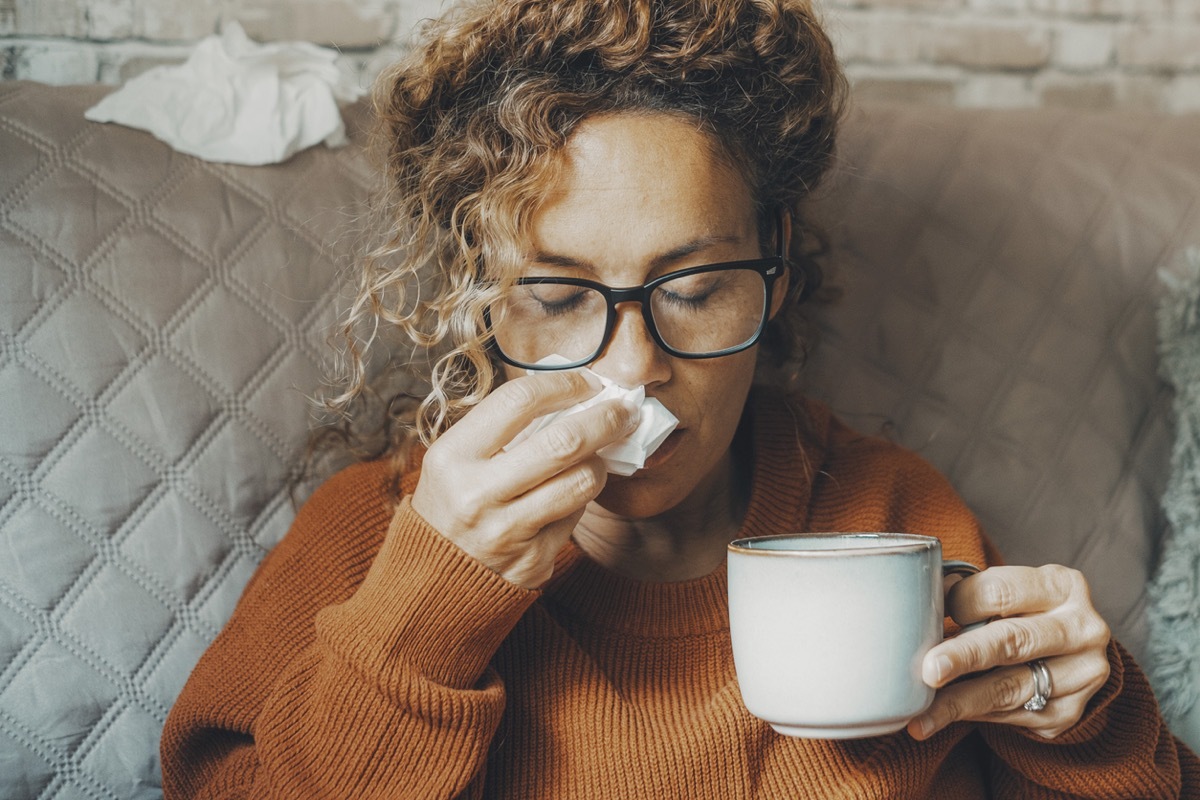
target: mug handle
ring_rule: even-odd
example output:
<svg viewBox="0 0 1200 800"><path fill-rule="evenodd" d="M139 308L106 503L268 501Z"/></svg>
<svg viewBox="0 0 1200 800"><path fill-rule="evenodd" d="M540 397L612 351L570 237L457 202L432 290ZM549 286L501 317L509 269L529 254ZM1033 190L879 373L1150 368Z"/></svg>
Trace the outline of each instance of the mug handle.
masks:
<svg viewBox="0 0 1200 800"><path fill-rule="evenodd" d="M953 575L959 575L966 577L981 572L980 568L975 565L968 562L956 560L944 560L942 566L943 578ZM983 620L978 622L963 626L959 630L960 634L977 629L987 624L992 620Z"/></svg>
<svg viewBox="0 0 1200 800"><path fill-rule="evenodd" d="M980 572L980 568L968 562L955 560L944 560L942 564L943 577L957 574L965 577Z"/></svg>

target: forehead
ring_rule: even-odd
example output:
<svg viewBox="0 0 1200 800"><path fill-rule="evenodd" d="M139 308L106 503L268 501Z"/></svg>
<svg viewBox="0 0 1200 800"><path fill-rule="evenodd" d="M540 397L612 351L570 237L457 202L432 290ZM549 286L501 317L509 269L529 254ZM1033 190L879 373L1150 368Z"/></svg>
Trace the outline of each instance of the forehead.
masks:
<svg viewBox="0 0 1200 800"><path fill-rule="evenodd" d="M618 188L648 174L666 178L675 172L703 180L713 178L737 182L743 180L715 136L702 128L697 121L685 116L658 112L624 112L592 116L580 123L568 139L562 153L562 189L583 189L583 183L598 187Z"/></svg>
<svg viewBox="0 0 1200 800"><path fill-rule="evenodd" d="M578 126L559 155L559 165L534 219L534 233L540 244L548 244L562 229L594 229L602 238L620 230L625 235L671 231L692 235L717 232L716 228L740 227L753 215L749 188L713 136L689 119L668 114L627 112L589 118Z"/></svg>

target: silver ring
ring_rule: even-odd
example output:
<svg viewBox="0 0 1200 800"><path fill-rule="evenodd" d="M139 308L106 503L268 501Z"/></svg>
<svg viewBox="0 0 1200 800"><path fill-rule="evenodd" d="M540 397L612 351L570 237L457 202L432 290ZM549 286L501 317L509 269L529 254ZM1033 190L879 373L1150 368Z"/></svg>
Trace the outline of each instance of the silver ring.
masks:
<svg viewBox="0 0 1200 800"><path fill-rule="evenodd" d="M1023 706L1026 711L1040 712L1044 710L1051 696L1051 681L1049 671L1043 659L1037 659L1027 664L1033 674L1034 682L1034 694Z"/></svg>

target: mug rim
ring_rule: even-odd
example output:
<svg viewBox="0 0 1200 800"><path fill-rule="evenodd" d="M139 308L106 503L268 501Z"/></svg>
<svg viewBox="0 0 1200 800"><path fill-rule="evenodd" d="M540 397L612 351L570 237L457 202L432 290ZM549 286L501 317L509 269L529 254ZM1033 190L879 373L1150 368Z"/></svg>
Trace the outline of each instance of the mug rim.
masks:
<svg viewBox="0 0 1200 800"><path fill-rule="evenodd" d="M775 534L740 538L732 541L726 546L729 554L760 556L818 558L840 557L850 555L909 553L932 549L941 545L941 539L920 534L889 532L807 532L799 533ZM851 546L816 550L793 550L755 547L756 543L781 539L869 539L874 541L885 540L890 544L855 547Z"/></svg>

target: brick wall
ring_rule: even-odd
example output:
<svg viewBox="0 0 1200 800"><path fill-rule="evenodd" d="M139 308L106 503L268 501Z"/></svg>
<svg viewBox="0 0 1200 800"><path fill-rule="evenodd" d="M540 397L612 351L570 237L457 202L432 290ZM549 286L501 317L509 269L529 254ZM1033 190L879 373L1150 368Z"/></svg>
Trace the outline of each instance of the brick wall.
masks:
<svg viewBox="0 0 1200 800"><path fill-rule="evenodd" d="M1200 113L1200 0L818 0L858 94L909 101L976 106L1056 105ZM5 78L27 78L57 83L94 82L119 83L150 66L183 59L192 41L216 31L223 20L236 19L258 39L304 39L340 47L344 64L367 82L381 64L396 56L421 18L436 15L448 0L0 0L0 73Z"/></svg>
<svg viewBox="0 0 1200 800"><path fill-rule="evenodd" d="M1046 105L1200 112L1200 0L824 0L829 27L858 92L867 95L968 106L1027 106Z"/></svg>

